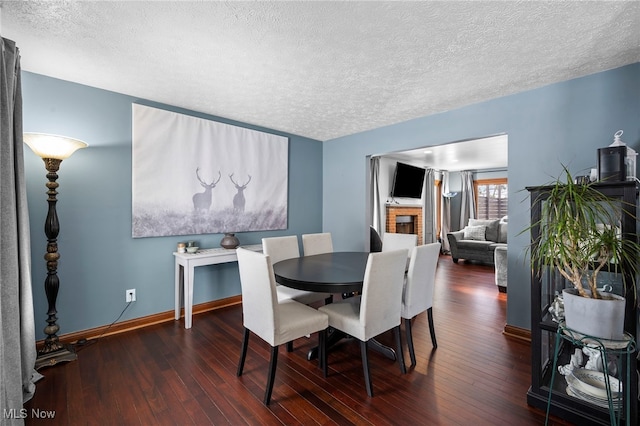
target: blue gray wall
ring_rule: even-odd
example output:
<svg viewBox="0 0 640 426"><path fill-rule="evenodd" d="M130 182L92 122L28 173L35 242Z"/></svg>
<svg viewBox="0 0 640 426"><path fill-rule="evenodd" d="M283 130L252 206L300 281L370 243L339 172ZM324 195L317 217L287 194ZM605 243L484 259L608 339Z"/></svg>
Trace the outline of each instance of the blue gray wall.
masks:
<svg viewBox="0 0 640 426"><path fill-rule="evenodd" d="M524 187L546 183L561 173L561 164L566 164L573 173L586 172L596 165L596 149L611 144L615 131L624 129L623 141L640 152L640 62L625 67L532 90L397 124L324 142L323 161L323 230L333 234L335 247L339 249L365 249L368 231L367 202L367 156L506 133L509 139L509 226L508 277L509 283L507 324L525 328L530 328L530 280L529 265L523 251L528 242L528 235L518 235L529 224L528 201Z"/></svg>
<svg viewBox="0 0 640 426"><path fill-rule="evenodd" d="M58 240L60 258L58 272L61 282L57 305L61 334L111 324L125 306L125 289L137 289L137 300L123 316L123 320L174 310L174 252L178 242L190 239L198 241L201 247L218 247L222 234L131 239L132 196L131 173L132 103L138 103L289 137L289 202L288 227L287 231L238 233L241 244L256 244L265 236L318 232L322 231L322 142L150 102L145 100L30 73L23 72L24 131L65 135L86 141L90 146L62 162L59 174L58 203L57 208L61 228ZM46 274L44 223L47 210L46 195L46 171L42 160L25 145L25 163L31 231L33 288L37 338L43 338L47 307L43 285ZM225 265L196 268L194 304L241 294L237 265ZM172 164L157 164L158 168L170 168ZM158 182L158 191L162 191L162 182Z"/></svg>
<svg viewBox="0 0 640 426"><path fill-rule="evenodd" d="M135 102L290 137L289 188L289 228L285 231L238 234L242 244L258 243L263 236L324 231L332 232L336 250L363 249L368 235L367 200L367 156L505 133L509 135L509 287L507 323L529 328L529 269L523 252L528 237L517 234L528 225L528 206L523 187L544 183L561 172L561 163L568 164L574 173L596 166L596 148L610 145L615 130L624 129L624 142L640 152L640 63L454 110L321 143L309 139L153 103L137 98L23 72L24 130L61 134L86 140L91 147L79 151L61 164L58 210L61 228L59 240L61 286L57 304L62 334L110 324L124 307L125 289L136 288L138 300L127 312L123 320L173 310L173 252L178 241L197 239L202 247L216 247L222 235L213 235L131 239L131 103ZM25 162L31 228L33 288L38 338L43 338L47 306L43 285L46 272L43 257L46 245L43 227L46 211L45 169L42 161L26 147ZM240 294L237 268L232 265L198 268L193 303L200 303Z"/></svg>

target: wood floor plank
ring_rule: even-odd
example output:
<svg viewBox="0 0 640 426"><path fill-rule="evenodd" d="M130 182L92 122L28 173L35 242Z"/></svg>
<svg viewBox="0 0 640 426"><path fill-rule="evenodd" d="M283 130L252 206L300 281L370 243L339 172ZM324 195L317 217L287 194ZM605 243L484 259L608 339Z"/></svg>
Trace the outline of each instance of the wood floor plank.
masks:
<svg viewBox="0 0 640 426"><path fill-rule="evenodd" d="M307 351L317 343L317 335L296 340L291 354L281 347L271 406L265 407L263 402L270 353L268 344L251 335L243 376L236 376L243 330L241 306L231 306L197 315L193 328L186 331L183 321L168 322L105 338L78 348L78 360L40 370L45 378L38 382L34 398L25 405L26 409L55 410L56 419L47 421L27 416L25 424L82 425L283 425L387 425L410 424L448 425L539 425L544 423L544 413L526 405L526 394L530 381L530 348L528 343L506 337L502 332L505 325L507 294L497 292L492 266L460 262L454 265L449 256L441 256L437 274L433 312L438 348L433 348L426 314L419 314L412 323L417 365L403 375L395 362L373 351L369 351L374 397L369 399L365 389L359 345L356 341L346 341L337 346L329 355L329 376L324 379L316 361L307 361ZM395 348L394 335L385 332L379 340ZM562 420L552 419L552 424L570 425ZM405 361L410 361L404 341Z"/></svg>

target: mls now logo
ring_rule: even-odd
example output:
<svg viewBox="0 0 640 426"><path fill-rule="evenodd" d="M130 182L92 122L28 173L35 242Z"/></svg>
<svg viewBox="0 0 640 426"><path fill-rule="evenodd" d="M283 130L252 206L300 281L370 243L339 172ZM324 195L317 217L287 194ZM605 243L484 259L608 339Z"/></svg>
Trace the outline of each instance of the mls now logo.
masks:
<svg viewBox="0 0 640 426"><path fill-rule="evenodd" d="M26 419L29 413L27 409L3 409L3 418L8 419ZM55 418L56 413L54 410L48 411L35 408L31 410L31 417L38 419L51 419Z"/></svg>

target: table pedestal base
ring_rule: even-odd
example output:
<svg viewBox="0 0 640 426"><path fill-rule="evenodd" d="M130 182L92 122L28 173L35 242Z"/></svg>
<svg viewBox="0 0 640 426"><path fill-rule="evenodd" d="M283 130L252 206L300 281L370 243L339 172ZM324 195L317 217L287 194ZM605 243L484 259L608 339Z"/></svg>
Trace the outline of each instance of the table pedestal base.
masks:
<svg viewBox="0 0 640 426"><path fill-rule="evenodd" d="M374 338L367 342L369 349L377 352L392 360L396 361L396 353L394 349L381 343ZM336 329L330 328L327 336L326 343L328 351L342 339L352 339L352 337ZM317 359L318 353L318 348L317 346L310 349L307 356L307 360L312 360Z"/></svg>

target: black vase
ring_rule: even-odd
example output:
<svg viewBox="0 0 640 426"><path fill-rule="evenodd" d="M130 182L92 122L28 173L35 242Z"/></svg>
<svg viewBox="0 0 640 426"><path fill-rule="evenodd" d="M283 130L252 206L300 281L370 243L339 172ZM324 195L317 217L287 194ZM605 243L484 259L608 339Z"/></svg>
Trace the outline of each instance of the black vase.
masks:
<svg viewBox="0 0 640 426"><path fill-rule="evenodd" d="M234 249L239 246L240 243L238 238L232 233L226 233L223 238L222 238L220 243L221 247L225 248L226 249Z"/></svg>

